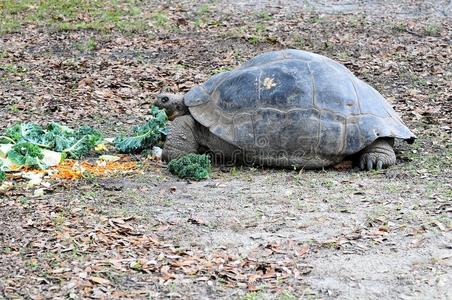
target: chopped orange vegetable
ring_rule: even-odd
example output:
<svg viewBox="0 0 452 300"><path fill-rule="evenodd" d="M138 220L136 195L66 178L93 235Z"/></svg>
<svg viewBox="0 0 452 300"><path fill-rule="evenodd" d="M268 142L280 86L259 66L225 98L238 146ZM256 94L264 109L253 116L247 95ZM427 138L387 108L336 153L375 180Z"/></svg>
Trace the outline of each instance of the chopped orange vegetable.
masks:
<svg viewBox="0 0 452 300"><path fill-rule="evenodd" d="M52 168L49 170L56 170L57 172L50 176L57 178L69 180L74 180L78 179L83 176L85 172L96 176L112 174L118 172L123 172L132 170L137 169L137 163L130 161L119 161L99 162L91 163L87 161L83 161L81 162L74 160L67 159L59 165Z"/></svg>

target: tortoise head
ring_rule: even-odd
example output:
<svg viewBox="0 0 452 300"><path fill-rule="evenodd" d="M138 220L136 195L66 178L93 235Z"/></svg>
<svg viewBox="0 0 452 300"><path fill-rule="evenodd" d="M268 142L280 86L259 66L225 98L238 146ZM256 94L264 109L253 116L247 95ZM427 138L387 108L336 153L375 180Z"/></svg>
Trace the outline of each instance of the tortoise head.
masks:
<svg viewBox="0 0 452 300"><path fill-rule="evenodd" d="M157 96L157 100L154 104L160 108L165 109L169 119L171 120L179 116L185 115L189 113L188 108L184 103L184 94L180 93L175 94L167 93L162 93Z"/></svg>

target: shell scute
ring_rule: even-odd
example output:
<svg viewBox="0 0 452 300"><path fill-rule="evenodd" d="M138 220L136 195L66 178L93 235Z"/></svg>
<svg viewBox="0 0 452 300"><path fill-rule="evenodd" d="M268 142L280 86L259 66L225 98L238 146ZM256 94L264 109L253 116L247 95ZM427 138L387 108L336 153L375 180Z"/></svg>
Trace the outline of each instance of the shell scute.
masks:
<svg viewBox="0 0 452 300"><path fill-rule="evenodd" d="M341 72L335 68L331 67L329 63L312 63L310 67L313 74L315 87L314 104L318 109L331 111L337 114L341 114L344 116L352 114L358 114L360 113L358 100L350 75L344 72Z"/></svg>
<svg viewBox="0 0 452 300"><path fill-rule="evenodd" d="M344 145L345 129L346 118L328 111L322 111L320 115L319 145L318 149L318 153L325 155L335 155L343 152Z"/></svg>
<svg viewBox="0 0 452 300"><path fill-rule="evenodd" d="M307 154L313 152L319 143L320 121L319 123L320 115L320 111L312 109L302 110L297 109L289 111L286 115L287 120L286 125L282 131L282 135L284 138L285 144L283 144L289 153L300 153Z"/></svg>
<svg viewBox="0 0 452 300"><path fill-rule="evenodd" d="M379 93L373 88L364 82L358 79L356 79L354 84L358 98L360 101L360 105L361 113L366 114L372 114L376 116L384 118L391 117L391 113L387 111L393 111L392 107L387 103L383 96Z"/></svg>
<svg viewBox="0 0 452 300"><path fill-rule="evenodd" d="M259 87L258 94L260 99L259 104L259 108L266 108L270 107L285 110L298 108L303 109L308 109L312 108L313 90L313 85L311 73L309 69L308 63L298 60L292 59L268 64L264 67L260 68L261 72L259 79Z"/></svg>

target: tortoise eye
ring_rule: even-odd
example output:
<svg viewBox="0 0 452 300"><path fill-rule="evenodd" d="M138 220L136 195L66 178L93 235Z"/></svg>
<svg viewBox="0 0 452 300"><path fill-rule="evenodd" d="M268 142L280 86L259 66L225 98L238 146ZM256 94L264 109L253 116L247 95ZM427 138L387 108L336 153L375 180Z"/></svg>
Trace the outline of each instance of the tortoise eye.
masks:
<svg viewBox="0 0 452 300"><path fill-rule="evenodd" d="M165 96L160 99L162 103L165 103L169 101L169 97Z"/></svg>

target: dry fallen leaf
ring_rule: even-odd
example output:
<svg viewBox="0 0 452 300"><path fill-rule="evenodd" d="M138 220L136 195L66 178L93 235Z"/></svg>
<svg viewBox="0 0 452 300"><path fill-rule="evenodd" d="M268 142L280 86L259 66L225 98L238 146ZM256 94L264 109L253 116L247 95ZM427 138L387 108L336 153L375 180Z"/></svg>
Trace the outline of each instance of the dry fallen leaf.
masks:
<svg viewBox="0 0 452 300"><path fill-rule="evenodd" d="M93 282L99 284L103 285L107 285L110 284L110 281L107 279L100 277L92 276L91 275L88 279Z"/></svg>
<svg viewBox="0 0 452 300"><path fill-rule="evenodd" d="M299 256L303 256L308 253L310 249L309 244L306 243L295 253Z"/></svg>

